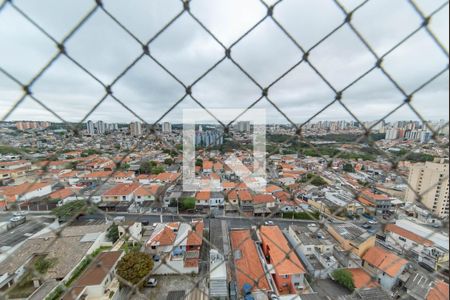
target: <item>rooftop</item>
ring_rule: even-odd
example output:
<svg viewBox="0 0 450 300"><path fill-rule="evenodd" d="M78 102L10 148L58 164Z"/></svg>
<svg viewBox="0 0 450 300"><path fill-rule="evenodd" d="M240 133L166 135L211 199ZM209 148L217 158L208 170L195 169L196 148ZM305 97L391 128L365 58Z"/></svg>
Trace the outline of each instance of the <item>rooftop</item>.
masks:
<svg viewBox="0 0 450 300"><path fill-rule="evenodd" d="M292 250L292 247L291 247L278 226L261 226L260 231L260 236L264 245L267 245L269 248L269 253L271 261L274 266L276 273L282 275L288 275L306 273L305 268L296 255ZM289 259L286 258L289 253Z"/></svg>
<svg viewBox="0 0 450 300"><path fill-rule="evenodd" d="M363 260L389 275L390 277L394 277L398 276L402 269L408 262L407 260L400 257L391 252L388 251L380 247L376 246L369 249L363 256Z"/></svg>
<svg viewBox="0 0 450 300"><path fill-rule="evenodd" d="M269 284L265 276L265 273L256 248L255 242L252 240L250 230L231 230L230 235L231 244L234 254L234 259L238 289L240 292L246 283L254 285L253 290L262 290L266 291L270 290Z"/></svg>

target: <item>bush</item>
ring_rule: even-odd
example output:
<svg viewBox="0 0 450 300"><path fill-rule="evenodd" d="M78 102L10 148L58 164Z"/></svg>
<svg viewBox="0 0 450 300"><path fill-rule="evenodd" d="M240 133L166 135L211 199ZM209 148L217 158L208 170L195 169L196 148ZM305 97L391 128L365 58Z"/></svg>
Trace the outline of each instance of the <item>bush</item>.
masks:
<svg viewBox="0 0 450 300"><path fill-rule="evenodd" d="M38 272L41 274L45 274L48 270L50 268L55 264L55 261L53 260L47 259L43 257L39 257L34 264L34 266L37 272Z"/></svg>
<svg viewBox="0 0 450 300"><path fill-rule="evenodd" d="M53 209L52 213L63 222L68 220L72 217L77 216L85 210L85 208L86 202L82 200L77 200L79 201L73 201L63 205L54 209Z"/></svg>
<svg viewBox="0 0 450 300"><path fill-rule="evenodd" d="M153 262L149 255L145 253L139 252L130 252L124 256L119 262L116 270L118 275L132 284L137 284L141 282L145 277L149 275L153 268Z"/></svg>
<svg viewBox="0 0 450 300"><path fill-rule="evenodd" d="M64 288L60 285L50 294L44 299L47 300L56 300L60 299L64 292Z"/></svg>
<svg viewBox="0 0 450 300"><path fill-rule="evenodd" d="M184 211L188 210L195 209L196 201L196 199L191 197L187 197L189 198L181 198L179 201L178 206L179 204L179 209L180 211Z"/></svg>
<svg viewBox="0 0 450 300"><path fill-rule="evenodd" d="M353 292L355 288L353 278L351 273L347 270L343 269L338 269L340 270L335 270L332 274L332 276L337 283L346 288L352 292Z"/></svg>
<svg viewBox="0 0 450 300"><path fill-rule="evenodd" d="M107 237L111 242L115 243L119 238L119 234L118 225L114 224L113 224L108 228L107 233Z"/></svg>
<svg viewBox="0 0 450 300"><path fill-rule="evenodd" d="M70 287L75 280L76 280L92 261L92 258L88 257L84 258L86 259L83 259L73 272L67 282L65 283L66 287Z"/></svg>
<svg viewBox="0 0 450 300"><path fill-rule="evenodd" d="M354 173L355 171L352 165L353 164L348 163L343 166L343 171L351 173Z"/></svg>
<svg viewBox="0 0 450 300"><path fill-rule="evenodd" d="M304 183L310 182L312 185L320 187L321 186L326 186L327 184L327 183L321 176L309 173L309 174L300 181Z"/></svg>

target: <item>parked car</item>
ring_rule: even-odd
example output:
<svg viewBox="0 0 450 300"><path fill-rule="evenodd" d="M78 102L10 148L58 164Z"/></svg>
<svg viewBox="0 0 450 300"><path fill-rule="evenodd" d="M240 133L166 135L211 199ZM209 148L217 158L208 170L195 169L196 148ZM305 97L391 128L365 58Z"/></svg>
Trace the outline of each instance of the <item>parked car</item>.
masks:
<svg viewBox="0 0 450 300"><path fill-rule="evenodd" d="M153 288L157 286L157 282L158 283L156 278L150 278L145 282L144 286L147 287Z"/></svg>
<svg viewBox="0 0 450 300"><path fill-rule="evenodd" d="M365 229L370 229L373 227L367 223L364 224L360 226L363 227Z"/></svg>
<svg viewBox="0 0 450 300"><path fill-rule="evenodd" d="M272 221L266 221L263 223L267 226L273 226L274 224L274 222Z"/></svg>
<svg viewBox="0 0 450 300"><path fill-rule="evenodd" d="M374 225L379 223L375 220L369 220L368 223Z"/></svg>

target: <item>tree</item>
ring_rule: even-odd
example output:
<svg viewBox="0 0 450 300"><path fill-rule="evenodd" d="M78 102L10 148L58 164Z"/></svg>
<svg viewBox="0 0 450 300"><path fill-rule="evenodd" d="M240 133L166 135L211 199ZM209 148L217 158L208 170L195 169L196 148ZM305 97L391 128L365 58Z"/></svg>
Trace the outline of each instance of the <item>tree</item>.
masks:
<svg viewBox="0 0 450 300"><path fill-rule="evenodd" d="M337 283L344 287L353 292L355 288L355 287L352 275L348 270L342 269L337 269L339 270L335 270L332 274L332 276Z"/></svg>
<svg viewBox="0 0 450 300"><path fill-rule="evenodd" d="M195 165L201 167L203 166L203 160L201 159L197 159Z"/></svg>
<svg viewBox="0 0 450 300"><path fill-rule="evenodd" d="M118 225L117 225L113 223L108 229L107 232L107 237L111 242L115 243L119 238L119 234Z"/></svg>
<svg viewBox="0 0 450 300"><path fill-rule="evenodd" d="M173 159L169 158L164 160L164 164L168 165L172 165L174 163Z"/></svg>
<svg viewBox="0 0 450 300"><path fill-rule="evenodd" d="M343 166L343 171L351 173L354 173L355 171L352 165L353 164L348 163Z"/></svg>
<svg viewBox="0 0 450 300"><path fill-rule="evenodd" d="M53 260L47 259L43 257L39 257L34 264L34 266L37 272L41 274L45 274L48 270L50 268L53 266L55 262Z"/></svg>
<svg viewBox="0 0 450 300"><path fill-rule="evenodd" d="M139 168L141 174L156 174L156 175L161 173L164 172L164 168L158 166L157 162L153 161L145 161L147 162L143 162L140 166L140 170Z"/></svg>
<svg viewBox="0 0 450 300"><path fill-rule="evenodd" d="M154 265L152 260L148 254L140 252L130 252L125 255L122 258L119 262L116 269L117 273L120 277L134 285L143 283L143 279L152 271Z"/></svg>
<svg viewBox="0 0 450 300"><path fill-rule="evenodd" d="M83 200L76 200L78 201L73 201L63 205L54 209L53 209L52 213L57 217L58 217L60 221L64 222L66 221L72 217L77 216L81 213L85 211L86 207L86 202Z"/></svg>
<svg viewBox="0 0 450 300"><path fill-rule="evenodd" d="M179 209L180 211L184 211L192 209L195 209L196 202L196 198L190 197L186 197L188 198L181 198L179 202Z"/></svg>

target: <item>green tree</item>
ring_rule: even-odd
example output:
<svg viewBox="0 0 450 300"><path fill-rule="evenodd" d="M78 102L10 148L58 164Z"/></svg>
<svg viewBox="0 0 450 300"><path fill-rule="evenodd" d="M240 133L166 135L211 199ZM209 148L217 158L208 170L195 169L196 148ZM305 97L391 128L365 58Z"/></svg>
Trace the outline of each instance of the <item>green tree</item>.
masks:
<svg viewBox="0 0 450 300"><path fill-rule="evenodd" d="M122 259L118 263L116 271L119 276L134 285L138 284L142 284L143 279L150 274L153 268L153 262L149 255L145 253L139 252L130 252L124 255Z"/></svg>
<svg viewBox="0 0 450 300"><path fill-rule="evenodd" d="M50 268L55 265L55 261L51 260L52 259L47 259L43 257L39 257L34 264L34 266L37 272L41 274L45 274L48 270Z"/></svg>
<svg viewBox="0 0 450 300"><path fill-rule="evenodd" d="M188 198L181 198L179 202L179 208L181 211L192 210L190 209L195 209L196 202L196 198L190 197L186 197Z"/></svg>
<svg viewBox="0 0 450 300"><path fill-rule="evenodd" d="M355 170L352 164L348 163L343 166L343 171L351 173L354 173L355 171Z"/></svg>
<svg viewBox="0 0 450 300"><path fill-rule="evenodd" d="M107 237L111 242L115 243L119 238L119 234L118 225L117 225L113 223L108 229L107 232Z"/></svg>
<svg viewBox="0 0 450 300"><path fill-rule="evenodd" d="M196 163L195 165L201 167L203 166L203 160L202 159L198 159L197 158Z"/></svg>
<svg viewBox="0 0 450 300"><path fill-rule="evenodd" d="M54 209L53 209L52 213L61 221L64 222L68 220L72 217L77 216L81 213L85 211L86 207L86 202L83 200L76 200L78 201L73 201L63 205Z"/></svg>
<svg viewBox="0 0 450 300"><path fill-rule="evenodd" d="M164 164L168 165L172 165L174 163L173 159L169 158L164 160Z"/></svg>
<svg viewBox="0 0 450 300"><path fill-rule="evenodd" d="M337 283L344 287L353 292L355 288L355 287L352 275L348 270L342 269L337 269L339 270L335 270L332 274L332 276Z"/></svg>

